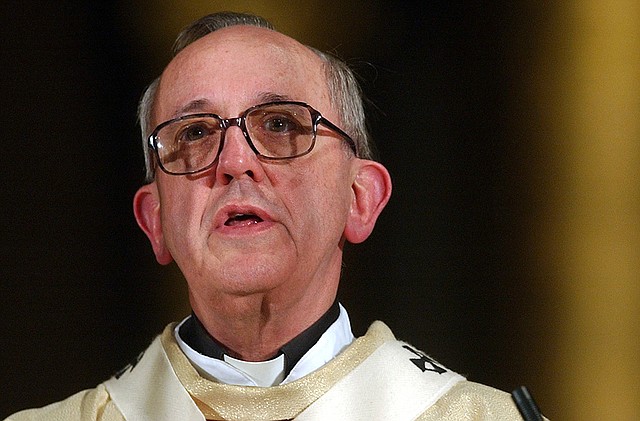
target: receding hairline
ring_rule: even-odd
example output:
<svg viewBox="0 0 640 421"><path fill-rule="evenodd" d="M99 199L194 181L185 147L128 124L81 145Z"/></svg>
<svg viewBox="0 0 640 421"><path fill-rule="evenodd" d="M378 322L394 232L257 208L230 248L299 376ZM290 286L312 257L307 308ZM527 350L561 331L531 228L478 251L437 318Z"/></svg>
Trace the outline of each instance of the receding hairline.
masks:
<svg viewBox="0 0 640 421"><path fill-rule="evenodd" d="M293 37L274 29L257 26L244 23L223 27L211 32L205 34L195 39L174 52L174 58L180 55L183 51L191 48L192 46L214 37L230 36L235 33L239 37L251 37L256 33L260 33L271 36L272 38L279 39L315 54L313 49ZM265 40L261 38L258 40L262 41Z"/></svg>
<svg viewBox="0 0 640 421"><path fill-rule="evenodd" d="M282 47L288 51L296 51L301 54L314 61L319 65L323 65L325 61L318 53L318 51L309 46L304 44L292 37L270 28L259 27L247 24L239 24L218 29L203 36L193 41L177 51L172 59L165 67L160 77L162 76L169 67L183 56L189 53L195 48L207 42L213 42L217 49L222 41L224 44L224 38L234 37L240 39L244 38L261 43L269 42L273 45ZM261 37L256 35L261 33L266 36ZM216 38L222 38L215 41L211 41Z"/></svg>
<svg viewBox="0 0 640 421"><path fill-rule="evenodd" d="M326 71L326 60L314 49L285 34L269 28L258 27L246 24L239 24L218 29L197 39L180 49L162 71L158 79L158 84L153 96L150 112L152 126L159 124L157 113L158 101L163 89L163 81L168 72L181 71L174 68L180 66L183 61L188 59L189 54L202 54L202 50L194 50L197 48L201 49L205 43L212 43L211 48L218 48L225 42L232 42L236 39L248 39L258 44L269 43L289 54L293 53L301 60L312 60L300 65L306 71L317 72L318 79L323 85L323 95L329 102L333 103L329 87L329 83ZM255 33L265 32L271 37L256 37ZM305 98L294 98L298 100L305 100Z"/></svg>

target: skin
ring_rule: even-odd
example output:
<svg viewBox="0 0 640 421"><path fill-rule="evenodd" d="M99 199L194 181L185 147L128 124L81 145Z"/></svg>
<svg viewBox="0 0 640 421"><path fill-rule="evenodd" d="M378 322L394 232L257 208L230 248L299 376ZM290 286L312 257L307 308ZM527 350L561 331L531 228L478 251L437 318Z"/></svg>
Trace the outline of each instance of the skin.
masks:
<svg viewBox="0 0 640 421"><path fill-rule="evenodd" d="M356 158L345 150L342 140L333 132L323 129L312 152L302 157L284 161L262 161L251 150L238 127L227 130L224 147L215 166L205 172L192 176L172 176L157 170L155 181L140 188L134 199L134 212L138 223L149 239L159 264L176 262L187 280L191 307L210 334L232 351L234 357L249 361L260 361L272 358L279 348L317 320L334 301L339 283L343 248L346 241L359 243L368 237L391 192L391 182L387 171L381 164ZM330 101L322 62L314 53L296 41L277 32L248 26L235 26L211 33L188 46L175 57L163 72L153 115L155 125L177 116L198 112L213 112L225 117L235 117L251 106L276 99L305 101L338 126L342 123ZM251 213L260 216L261 222L247 221L230 226L224 224L234 213Z"/></svg>

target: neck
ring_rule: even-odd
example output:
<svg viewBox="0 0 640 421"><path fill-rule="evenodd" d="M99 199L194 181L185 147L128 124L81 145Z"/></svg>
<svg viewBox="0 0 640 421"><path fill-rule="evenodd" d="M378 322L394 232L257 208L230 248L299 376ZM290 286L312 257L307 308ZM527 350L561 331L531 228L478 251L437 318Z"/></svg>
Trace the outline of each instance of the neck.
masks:
<svg viewBox="0 0 640 421"><path fill-rule="evenodd" d="M265 296L253 296L231 297L233 299L217 300L215 307L209 302L204 306L195 297L191 296L191 300L193 311L208 333L216 339L227 351L230 356L246 361L265 361L277 356L282 346L290 341L318 320L331 306L335 299L335 293L327 296L323 301L316 296L308 300L297 300L287 305L279 304Z"/></svg>

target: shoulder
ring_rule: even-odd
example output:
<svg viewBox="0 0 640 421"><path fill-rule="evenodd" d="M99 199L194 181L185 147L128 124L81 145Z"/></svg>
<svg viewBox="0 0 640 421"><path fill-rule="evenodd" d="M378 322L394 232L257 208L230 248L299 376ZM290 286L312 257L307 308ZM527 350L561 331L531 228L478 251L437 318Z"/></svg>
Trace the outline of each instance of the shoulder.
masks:
<svg viewBox="0 0 640 421"><path fill-rule="evenodd" d="M422 421L433 420L448 420L471 419L521 420L519 412L508 393L485 385L465 380L457 384L443 396L418 419Z"/></svg>
<svg viewBox="0 0 640 421"><path fill-rule="evenodd" d="M417 421L429 421L434 420L449 421L465 419L508 420L522 420L521 416L509 393L481 384L464 380L458 383L444 395L419 417Z"/></svg>
<svg viewBox="0 0 640 421"><path fill-rule="evenodd" d="M54 421L92 420L119 421L124 419L111 400L105 387L101 384L95 388L82 391L75 394L62 401L51 404L41 408L30 409L22 411L8 417L5 421L37 421L41 420Z"/></svg>
<svg viewBox="0 0 640 421"><path fill-rule="evenodd" d="M421 421L438 420L481 419L494 420L522 420L519 412L512 399L510 394L495 388L466 380L463 376L458 375L423 352L404 342L396 339L386 325L380 322L375 322L365 336L372 336L391 346L395 351L387 355L393 360L394 372L396 376L406 373L412 373L410 387L423 391L413 390L422 397L415 397L430 403L427 409L416 419ZM438 385L437 391L430 391L434 385Z"/></svg>

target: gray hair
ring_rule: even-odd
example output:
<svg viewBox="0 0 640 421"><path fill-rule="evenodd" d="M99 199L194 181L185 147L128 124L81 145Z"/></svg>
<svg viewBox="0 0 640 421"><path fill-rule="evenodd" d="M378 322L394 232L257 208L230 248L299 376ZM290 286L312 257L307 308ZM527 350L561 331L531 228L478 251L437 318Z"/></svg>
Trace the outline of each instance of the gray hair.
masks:
<svg viewBox="0 0 640 421"><path fill-rule="evenodd" d="M363 100L363 93L353 71L345 62L334 56L320 51L312 47L307 47L312 51L323 61L331 103L336 107L342 118L343 128L351 136L355 143L358 157L366 159L373 159L373 146L367 128ZM191 43L217 30L227 27L238 25L246 25L275 30L272 24L263 18L255 15L230 12L223 12L207 15L195 21L182 30L176 39L173 48L174 56ZM138 110L138 117L141 127L146 173L145 182L152 182L155 176L155 169L154 156L147 139L153 130L152 123L152 116L154 104L160 81L159 76L147 87L139 103Z"/></svg>

